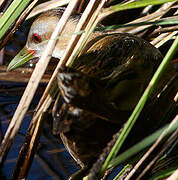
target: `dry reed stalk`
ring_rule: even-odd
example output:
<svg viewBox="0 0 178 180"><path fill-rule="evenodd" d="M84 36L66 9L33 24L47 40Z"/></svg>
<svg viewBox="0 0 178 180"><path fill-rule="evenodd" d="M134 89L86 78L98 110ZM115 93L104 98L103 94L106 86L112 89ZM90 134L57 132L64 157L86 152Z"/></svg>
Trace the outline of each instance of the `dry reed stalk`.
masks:
<svg viewBox="0 0 178 180"><path fill-rule="evenodd" d="M38 144L37 145L36 136L40 134L41 134L42 128L40 128L40 125L43 119L43 114L41 114L41 115L38 122L33 130L33 133L30 140L29 140L28 136L28 132L26 136L29 141L26 141L26 144L28 144L28 148L26 145L22 147L20 154L23 156L18 157L18 159L16 165L14 169L13 176L12 174L11 180L21 179L25 179L27 175L30 168L31 163L33 160L32 156L34 153L34 148L36 148ZM38 138L38 142L40 138L40 136L39 135Z"/></svg>
<svg viewBox="0 0 178 180"><path fill-rule="evenodd" d="M33 71L33 69L31 68L27 68L21 67L10 72L7 72L7 66L3 66L5 65L1 66L0 67L0 81L13 82L28 82L30 78ZM51 75L49 74L44 74L44 75L41 80L40 83L48 83L51 77Z"/></svg>
<svg viewBox="0 0 178 180"><path fill-rule="evenodd" d="M169 32L163 33L158 36L151 41L150 43L152 44L157 48L158 48L164 44L169 40L173 38L173 36L175 36L178 32L178 30L175 29L175 30ZM177 11L173 14L176 16L178 11Z"/></svg>
<svg viewBox="0 0 178 180"><path fill-rule="evenodd" d="M177 180L178 178L178 169L168 178L166 179L168 180Z"/></svg>
<svg viewBox="0 0 178 180"><path fill-rule="evenodd" d="M42 55L37 64L30 79L28 84L22 97L14 115L11 121L7 130L0 149L0 163L3 163L3 161L6 157L8 152L11 147L14 138L17 132L26 113L34 95L40 81L46 69L51 57L50 54L52 54L53 49L54 49L57 37L62 31L67 21L78 1L79 0L73 0L72 2L71 0L66 10L58 23L56 28L51 37L48 43L45 51Z"/></svg>
<svg viewBox="0 0 178 180"><path fill-rule="evenodd" d="M1 7L6 0L1 0L0 3L0 9Z"/></svg>
<svg viewBox="0 0 178 180"><path fill-rule="evenodd" d="M153 13L149 14L145 16L132 21L127 24L130 24L142 22L147 22L154 21L159 19L166 13L170 10L175 2L168 2L170 3L166 3L161 6L162 7L158 9L158 10ZM153 25L144 25L146 26L130 27L120 28L119 27L118 32L126 33L130 33L134 34L139 33L139 32L144 30L149 27ZM113 12L108 11L107 13L107 8L100 16L101 20L102 19L109 15L113 13Z"/></svg>
<svg viewBox="0 0 178 180"><path fill-rule="evenodd" d="M178 31L178 27L176 26L172 26L174 27L163 27L155 29L149 36L150 37L155 37L161 34L169 32Z"/></svg>
<svg viewBox="0 0 178 180"><path fill-rule="evenodd" d="M70 57L69 57L67 62L66 63L67 66L72 66L73 61L82 50L88 39L91 34L95 28L99 21L99 18L98 17L100 12L106 1L107 0L101 0L100 3L95 11L92 15L92 16L85 29L86 32L85 33L81 35L81 37L78 42L75 46L75 47Z"/></svg>
<svg viewBox="0 0 178 180"><path fill-rule="evenodd" d="M28 82L33 71L33 69L27 68L19 68L11 72L7 72L7 66L0 66L0 81L13 82ZM48 74L44 74L44 75L41 80L40 83L48 83L50 79L51 76Z"/></svg>
<svg viewBox="0 0 178 180"><path fill-rule="evenodd" d="M44 12L48 10L53 9L57 7L63 6L69 3L71 1L69 0L51 0L51 1L40 4L33 9L31 13L30 13L26 19L29 19L35 16L40 13Z"/></svg>
<svg viewBox="0 0 178 180"><path fill-rule="evenodd" d="M169 40L173 38L173 36L175 36L178 32L178 31L172 31L174 32L170 32L162 34L155 38L151 43L152 44L157 48L158 48L168 41Z"/></svg>
<svg viewBox="0 0 178 180"><path fill-rule="evenodd" d="M3 47L0 51L0 67L3 63L4 55L4 49Z"/></svg>
<svg viewBox="0 0 178 180"><path fill-rule="evenodd" d="M170 3L166 3L161 6L162 7L158 9L158 10L151 14L148 14L148 15L135 20L127 24L142 22L149 22L158 20L164 15L171 9L175 2L168 2ZM121 27L122 32L126 32L134 34L139 33L139 32L144 30L153 25L146 25L144 26L134 27L124 28L122 29Z"/></svg>
<svg viewBox="0 0 178 180"><path fill-rule="evenodd" d="M49 107L51 104L53 100L53 99L58 91L57 88L58 87L54 87L50 90L49 94L44 100L42 104L36 112L33 117L31 122L32 126L36 126L34 125L36 124L41 113L46 112Z"/></svg>
<svg viewBox="0 0 178 180"><path fill-rule="evenodd" d="M155 12L156 13L151 15L156 15L157 16L156 12L159 13L160 10L161 12L164 8L166 11L166 7L169 8L169 6L173 5L173 4L177 2L176 1L172 2L165 3ZM109 7L110 8L107 8L103 11L102 16L105 17L110 15L118 11L116 9L116 11ZM128 2L124 3L127 4L127 3ZM148 17L152 18L149 16L148 16Z"/></svg>

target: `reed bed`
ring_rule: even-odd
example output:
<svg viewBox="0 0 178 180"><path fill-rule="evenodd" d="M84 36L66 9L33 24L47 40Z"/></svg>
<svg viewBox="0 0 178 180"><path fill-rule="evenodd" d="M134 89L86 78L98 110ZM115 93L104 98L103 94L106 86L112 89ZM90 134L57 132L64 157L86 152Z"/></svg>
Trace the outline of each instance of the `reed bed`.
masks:
<svg viewBox="0 0 178 180"><path fill-rule="evenodd" d="M29 109L29 107L39 86L40 82L48 83L36 107L31 121L26 134L24 142L19 153L18 159L12 175L12 179L23 179L28 177L28 173L39 145L42 132L45 125L46 115L50 110L54 100L59 92L56 81L56 77L61 67L65 65L71 66L84 47L88 38L96 27L98 23L102 22L112 14L121 12L126 14L131 10L139 8L140 12L139 17L131 20L123 24L101 27L99 31L109 32L114 31L116 32L131 33L144 38L151 42L154 46L162 50L163 46L167 51L163 50L164 58L141 98L127 122L121 130L115 135L113 139L103 151L99 158L90 170L88 175L83 179L106 179L108 171L122 164L126 165L123 169L114 179L143 179L149 170L156 168L155 164L167 158L167 152L173 150L176 145L177 139L178 116L175 116L162 127L139 143L129 149L125 152L119 153L122 146L140 114L144 108L151 93L170 61L175 64L177 63L178 31L177 27L178 21L177 1L165 0L145 0L137 1L127 0L117 4L116 1L94 0L89 0L86 8L83 1L76 0L70 1L51 1L36 5L37 1L25 4L20 1L18 5L15 0L12 2L17 6L13 8L13 3L9 6L0 20L0 30L1 48L6 45L7 41L12 37L14 31L25 18L29 19L41 12L57 7L67 5L66 9L49 41L45 51L33 71L29 73L19 81L28 82L14 115L10 122L0 147L0 162L2 168L23 120ZM50 75L46 75L45 72L50 61L50 55L54 48L57 38L63 30L68 19L72 13L76 11L77 7L81 7L80 10L84 9L79 22L68 46L63 56L56 66L55 70ZM177 170L178 164L173 162L173 167L164 169L155 173L150 179L163 179L169 176L169 179L178 179ZM5 72L4 69L7 66L0 66L0 81L12 81L17 82L19 78L10 78L15 76L20 77L21 71L27 71L27 69L19 70L12 72ZM177 106L177 90L171 91L171 84L177 82L177 75L175 75L158 97L164 97L166 91L174 92L173 99L175 104L167 107L171 112L170 108L175 109ZM49 172L57 179L61 179L52 171ZM141 155L136 159L132 158L134 154ZM77 33L84 31L84 33Z"/></svg>

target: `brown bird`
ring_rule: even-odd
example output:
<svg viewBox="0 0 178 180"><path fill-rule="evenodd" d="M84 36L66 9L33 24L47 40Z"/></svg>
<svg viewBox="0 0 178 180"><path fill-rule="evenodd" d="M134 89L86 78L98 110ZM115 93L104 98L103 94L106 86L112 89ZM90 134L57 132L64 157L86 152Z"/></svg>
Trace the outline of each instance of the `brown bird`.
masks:
<svg viewBox="0 0 178 180"><path fill-rule="evenodd" d="M96 159L108 142L112 139L112 135L120 129L123 124L128 118L131 112L136 105L143 92L158 66L162 60L162 56L158 49L157 49L149 43L142 39L130 34L110 33L109 34L96 31L91 35L82 54L75 61L72 68L65 67L61 69L58 78L59 87L63 100L62 106L54 117L60 121L59 129L61 138L65 146L69 152L81 167L90 166ZM40 57L46 45L45 41L49 39L56 25L62 14L61 12L55 9L47 12L39 16L33 23L29 33L26 45L27 50L33 53L33 57ZM52 56L60 59L66 48L71 36L66 36L58 40ZM72 16L68 22L62 34L71 34L75 28L79 18L78 16ZM170 65L168 68L169 73L159 83L151 97L155 97L160 90L170 78L174 72ZM9 70L17 67L22 62L15 61L8 66Z"/></svg>

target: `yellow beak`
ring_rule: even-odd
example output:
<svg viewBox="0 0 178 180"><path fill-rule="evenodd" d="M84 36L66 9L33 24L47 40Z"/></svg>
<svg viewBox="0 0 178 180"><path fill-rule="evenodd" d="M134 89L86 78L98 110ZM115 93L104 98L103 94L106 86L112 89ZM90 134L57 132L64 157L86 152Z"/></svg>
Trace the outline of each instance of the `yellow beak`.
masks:
<svg viewBox="0 0 178 180"><path fill-rule="evenodd" d="M34 58L34 50L28 50L25 46L12 60L9 64L7 68L7 71L11 71L15 69L24 64L30 60Z"/></svg>

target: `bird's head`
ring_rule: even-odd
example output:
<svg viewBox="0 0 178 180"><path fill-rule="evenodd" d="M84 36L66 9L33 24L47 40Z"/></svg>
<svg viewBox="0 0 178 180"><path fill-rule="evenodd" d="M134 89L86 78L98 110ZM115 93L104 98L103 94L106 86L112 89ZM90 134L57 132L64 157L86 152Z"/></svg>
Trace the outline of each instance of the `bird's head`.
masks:
<svg viewBox="0 0 178 180"><path fill-rule="evenodd" d="M44 51L47 44L58 22L61 17L63 12L60 11L62 10L55 9L46 12L40 15L33 23L30 29L25 47L18 53L10 63L8 66L7 70L10 71L28 62L40 57ZM58 39L54 50L52 54L52 58L53 57L60 59L64 53L65 50L71 38L71 32L73 32L75 28L78 21L78 16L71 16L71 17L68 21L61 35Z"/></svg>

